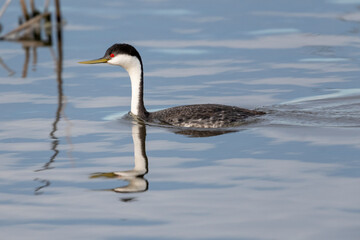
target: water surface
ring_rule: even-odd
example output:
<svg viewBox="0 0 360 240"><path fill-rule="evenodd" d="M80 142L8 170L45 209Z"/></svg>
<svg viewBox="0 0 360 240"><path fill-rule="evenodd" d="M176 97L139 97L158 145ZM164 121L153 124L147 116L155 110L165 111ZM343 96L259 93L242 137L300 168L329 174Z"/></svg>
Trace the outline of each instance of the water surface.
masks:
<svg viewBox="0 0 360 240"><path fill-rule="evenodd" d="M0 226L2 238L9 239L304 239L359 239L360 235L360 131L359 30L360 24L359 1L332 0L316 1L234 1L125 1L87 1L61 1L64 21L62 49L63 56L61 82L57 76L54 58L59 54L57 41L50 47L37 48L36 63L32 48L28 49L29 65L24 67L27 51L21 43L1 41L0 58L5 65L0 72ZM107 48L117 42L126 42L135 45L142 55L145 73L145 103L149 110L194 103L216 103L263 109L270 113L259 121L216 136L196 136L173 129L142 125L120 118L130 110L130 82L125 71L119 67L103 65L81 66L78 61L101 57ZM1 19L4 34L14 28L21 13L18 3L13 2Z"/></svg>

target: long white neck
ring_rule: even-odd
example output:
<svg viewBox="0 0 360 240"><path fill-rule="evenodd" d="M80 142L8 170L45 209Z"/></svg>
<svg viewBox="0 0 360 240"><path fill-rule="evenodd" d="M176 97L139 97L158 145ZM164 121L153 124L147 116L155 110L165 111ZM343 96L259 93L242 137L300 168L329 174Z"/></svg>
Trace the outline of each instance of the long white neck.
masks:
<svg viewBox="0 0 360 240"><path fill-rule="evenodd" d="M143 70L141 61L136 57L128 55L121 55L121 54L113 58L108 61L109 64L118 65L122 66L128 73L130 77L131 81L131 87L132 91L131 98L131 113L142 118L147 114L147 112L144 106L143 99Z"/></svg>
<svg viewBox="0 0 360 240"><path fill-rule="evenodd" d="M143 100L143 88L141 66L139 62L139 66L133 66L132 68L128 69L127 70L131 80L131 92L132 90L131 97L131 113L137 116L139 115L140 108Z"/></svg>

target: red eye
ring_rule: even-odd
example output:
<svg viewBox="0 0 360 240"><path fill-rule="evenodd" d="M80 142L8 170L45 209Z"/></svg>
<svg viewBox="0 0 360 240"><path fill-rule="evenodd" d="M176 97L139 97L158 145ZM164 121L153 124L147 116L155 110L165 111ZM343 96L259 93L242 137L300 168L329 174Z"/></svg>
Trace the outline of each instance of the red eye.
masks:
<svg viewBox="0 0 360 240"><path fill-rule="evenodd" d="M114 54L110 54L110 56L112 59L115 55Z"/></svg>

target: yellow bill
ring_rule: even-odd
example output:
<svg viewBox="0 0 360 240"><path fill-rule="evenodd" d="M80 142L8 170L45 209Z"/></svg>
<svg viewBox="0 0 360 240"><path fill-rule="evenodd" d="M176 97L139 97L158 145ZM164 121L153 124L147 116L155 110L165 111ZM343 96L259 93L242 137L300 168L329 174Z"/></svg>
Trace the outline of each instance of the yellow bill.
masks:
<svg viewBox="0 0 360 240"><path fill-rule="evenodd" d="M105 63L109 60L105 58L100 58L98 59L92 60L79 62L77 63L84 64L92 64Z"/></svg>

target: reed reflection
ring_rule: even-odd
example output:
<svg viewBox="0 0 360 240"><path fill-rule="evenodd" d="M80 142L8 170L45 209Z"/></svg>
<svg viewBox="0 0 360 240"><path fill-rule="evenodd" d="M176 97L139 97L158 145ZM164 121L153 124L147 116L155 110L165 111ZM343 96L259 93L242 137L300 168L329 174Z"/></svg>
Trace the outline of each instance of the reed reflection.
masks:
<svg viewBox="0 0 360 240"><path fill-rule="evenodd" d="M14 72L10 67L9 68L0 56L0 65L8 72L8 76L11 76L15 74L15 70Z"/></svg>
<svg viewBox="0 0 360 240"><path fill-rule="evenodd" d="M52 130L49 134L52 140L53 138L51 150L54 152L49 161L44 164L42 168L35 171L40 171L50 169L50 165L54 162L56 157L59 153L58 147L59 141L55 134L58 128L57 126L60 120L64 110L64 99L62 75L63 61L63 56L62 25L62 21L60 5L60 1L55 1L56 13L56 33L57 43L56 74L57 88L58 96L57 107L54 120L52 124Z"/></svg>
<svg viewBox="0 0 360 240"><path fill-rule="evenodd" d="M41 47L45 47L49 49L55 63L56 77L58 98L57 99L57 107L54 120L49 135L52 140L51 145L51 149L53 153L48 161L39 169L35 170L35 172L51 169L51 165L59 153L58 147L59 143L59 140L56 134L58 124L64 111L64 99L62 76L63 60L62 21L60 5L60 0L55 0L56 32L55 30L56 42L56 54L53 48L52 14L49 11L49 6L50 0L45 0L43 8L43 12L41 12L36 8L34 0L30 0L30 9L28 10L25 0L21 0L20 4L22 15L19 19L19 26L7 33L1 36L0 40L15 42L21 44L25 55L21 78L26 78L28 74L28 70L32 53L32 70L35 71L38 57L37 52L37 48ZM37 195L42 193L42 189L49 186L52 183L46 179L35 178L34 180L40 183L42 185L35 189L34 194ZM16 73L11 68L6 65L4 61L0 57L0 65L5 69L6 69L10 76ZM1 10L0 17L3 15L7 7L11 1L7 1Z"/></svg>
<svg viewBox="0 0 360 240"><path fill-rule="evenodd" d="M35 2L32 0L30 2L30 10L28 10L25 0L21 0L20 4L23 15L19 17L19 26L7 33L1 36L0 40L10 41L22 44L25 53L25 57L22 72L22 77L25 78L27 77L30 59L31 51L33 58L32 60L33 64L33 70L36 71L37 57L37 48L42 47L47 47L51 49L53 43L52 36L52 25L51 14L48 10L49 0L45 1L44 6L43 12L40 12L35 6ZM1 66L9 72L9 76L13 75L16 72L12 71L1 59ZM11 1L7 1L2 8L0 17L4 14L7 7Z"/></svg>
<svg viewBox="0 0 360 240"><path fill-rule="evenodd" d="M119 193L129 193L142 192L147 191L148 187L148 181L144 177L148 172L148 161L145 144L146 144L146 127L144 123L138 122L134 122L132 126L132 136L134 147L134 168L130 170L109 172L91 174L90 178L114 178L126 181L128 184L124 186L117 187L112 189L105 189Z"/></svg>
<svg viewBox="0 0 360 240"><path fill-rule="evenodd" d="M62 21L60 5L60 0L55 0L56 31L55 31L57 46L56 44L57 55L53 48L52 15L49 11L50 0L44 1L43 12L39 11L35 4L35 0L30 0L30 9L28 9L25 0L21 0L20 5L22 14L19 18L19 26L0 37L0 40L15 42L21 44L24 50L25 57L22 72L22 77L26 79L28 72L29 64L32 52L32 62L33 70L36 71L37 57L37 48L41 47L45 47L49 49L55 63L58 98L57 108L50 136L53 140L51 149L54 153L46 164L44 164L43 168L36 171L49 169L51 164L59 152L57 149L59 142L55 134L57 130L57 125L60 119L64 109L64 97L62 83L62 64L63 60L62 37ZM10 76L16 73L11 68L6 65L4 61L0 58L0 65L8 72ZM2 17L11 1L6 1L3 6L0 12L0 17Z"/></svg>

